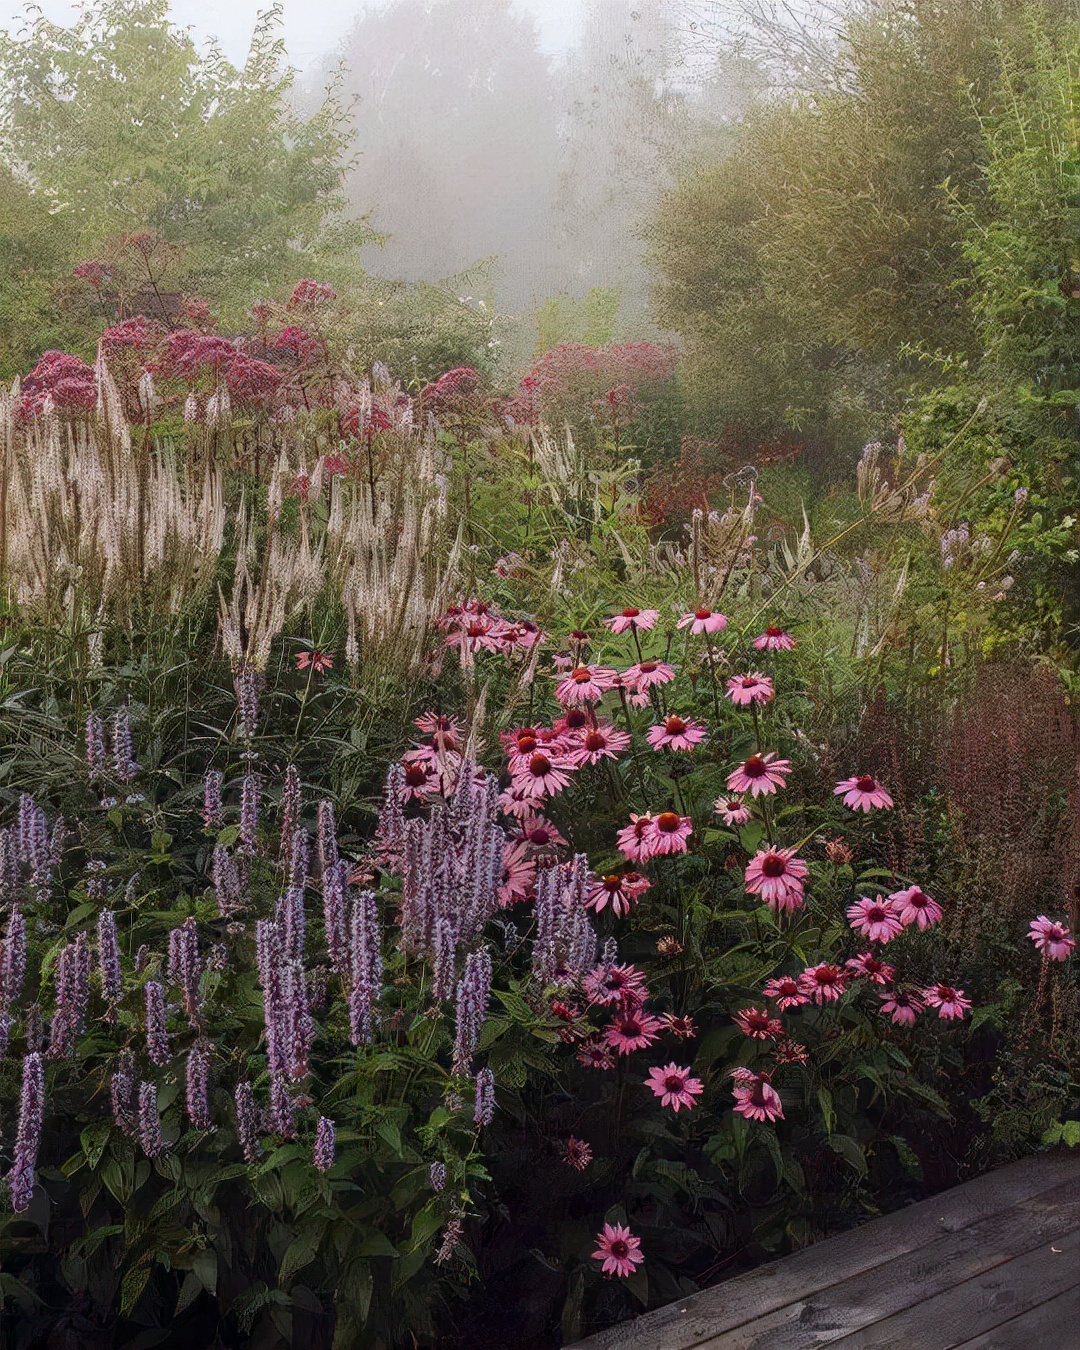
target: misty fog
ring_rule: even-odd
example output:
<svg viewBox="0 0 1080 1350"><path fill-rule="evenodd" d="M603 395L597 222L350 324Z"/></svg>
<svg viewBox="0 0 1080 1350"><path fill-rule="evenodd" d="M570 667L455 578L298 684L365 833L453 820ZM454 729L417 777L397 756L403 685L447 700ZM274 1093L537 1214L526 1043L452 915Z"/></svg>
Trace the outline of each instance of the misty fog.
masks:
<svg viewBox="0 0 1080 1350"><path fill-rule="evenodd" d="M503 312L522 313L553 294L580 297L594 287L618 288L620 331L648 332L643 228L649 209L677 177L680 166L737 120L761 80L751 63L720 37L720 20L736 8L678 0L580 0L575 42L554 54L544 52L535 15L510 0L392 0L358 14L350 32L322 64L323 83L337 70L343 95L353 103L356 156L346 180L350 209L366 214L386 241L364 250L363 265L375 276L405 280L450 281ZM306 81L313 97L320 82L310 71Z"/></svg>

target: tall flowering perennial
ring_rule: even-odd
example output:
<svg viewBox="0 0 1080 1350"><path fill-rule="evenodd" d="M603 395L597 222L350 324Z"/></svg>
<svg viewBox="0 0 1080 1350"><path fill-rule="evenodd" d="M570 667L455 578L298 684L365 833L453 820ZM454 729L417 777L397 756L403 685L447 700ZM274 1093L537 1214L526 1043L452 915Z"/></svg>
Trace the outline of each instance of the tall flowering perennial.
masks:
<svg viewBox="0 0 1080 1350"><path fill-rule="evenodd" d="M17 1130L11 1166L7 1178L10 1202L15 1213L25 1212L32 1200L35 1170L40 1143L44 1112L44 1069L41 1053L31 1052L24 1058Z"/></svg>
<svg viewBox="0 0 1080 1350"><path fill-rule="evenodd" d="M123 995L123 982L117 929L114 911L103 909L99 914L97 928L98 962L102 993L108 1004L110 1020L115 1020L115 1007Z"/></svg>
<svg viewBox="0 0 1080 1350"><path fill-rule="evenodd" d="M382 975L383 971L382 940L377 897L374 891L365 890L358 893L353 901L350 934L350 970L349 1011L350 1039L355 1046L371 1043L374 1036L375 1010L382 993Z"/></svg>
<svg viewBox="0 0 1080 1350"><path fill-rule="evenodd" d="M193 1027L198 1026L200 1011L200 998L199 989L202 972L202 965L199 954L197 927L195 919L190 916L182 925L169 931L168 972L170 982L180 990L184 1011Z"/></svg>
<svg viewBox="0 0 1080 1350"><path fill-rule="evenodd" d="M90 951L86 933L79 933L74 940L62 948L56 964L56 1003L51 1025L51 1034L48 1054L50 1059L66 1058L74 1054L76 1042L85 1029L89 1000Z"/></svg>
<svg viewBox="0 0 1080 1350"><path fill-rule="evenodd" d="M154 1159L165 1151L166 1147L161 1128L161 1120L158 1105L157 1085L150 1081L144 1081L139 1086L138 1097L137 1133L139 1141L148 1158Z"/></svg>
<svg viewBox="0 0 1080 1350"><path fill-rule="evenodd" d="M209 1043L198 1041L188 1052L185 1071L185 1110L192 1127L199 1130L208 1130L211 1126L211 1117L209 1103L209 1082L211 1055Z"/></svg>
<svg viewBox="0 0 1080 1350"><path fill-rule="evenodd" d="M457 988L455 1007L455 1033L453 1049L452 1072L457 1076L467 1076L478 1044L490 997L492 978L492 963L490 951L485 947L469 954L466 960L463 974Z"/></svg>

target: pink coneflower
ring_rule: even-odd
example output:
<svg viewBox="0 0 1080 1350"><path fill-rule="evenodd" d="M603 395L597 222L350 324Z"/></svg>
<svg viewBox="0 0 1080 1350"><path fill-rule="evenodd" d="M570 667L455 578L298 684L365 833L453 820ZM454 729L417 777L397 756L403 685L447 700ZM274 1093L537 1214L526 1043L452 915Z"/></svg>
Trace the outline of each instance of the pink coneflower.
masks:
<svg viewBox="0 0 1080 1350"><path fill-rule="evenodd" d="M693 1019L690 1015L679 1015L671 1013L666 1013L660 1019L665 1031L681 1039L691 1039L697 1035L697 1029Z"/></svg>
<svg viewBox="0 0 1080 1350"><path fill-rule="evenodd" d="M613 1055L601 1036L597 1034L582 1042L577 1051L576 1056L578 1062L584 1066L602 1071L613 1069L615 1064Z"/></svg>
<svg viewBox="0 0 1080 1350"><path fill-rule="evenodd" d="M788 1037L779 1041L776 1045L773 1052L777 1063L792 1063L805 1064L809 1062L809 1054L805 1046Z"/></svg>
<svg viewBox="0 0 1080 1350"><path fill-rule="evenodd" d="M917 993L894 990L884 996L879 1010L882 1015L889 1017L894 1024L912 1026L925 1005L923 1000Z"/></svg>
<svg viewBox="0 0 1080 1350"><path fill-rule="evenodd" d="M536 879L536 864L531 855L531 850L525 841L517 840L503 847L503 872L498 893L499 906L504 908L526 900L532 895Z"/></svg>
<svg viewBox="0 0 1080 1350"><path fill-rule="evenodd" d="M808 873L807 863L794 856L794 849L770 847L757 853L747 866L745 873L745 888L749 894L758 894L767 905L780 911L792 912L802 907L804 900L805 879Z"/></svg>
<svg viewBox="0 0 1080 1350"><path fill-rule="evenodd" d="M941 920L943 913L941 906L931 897L923 892L917 884L888 896L904 927L915 923L920 929L925 930Z"/></svg>
<svg viewBox="0 0 1080 1350"><path fill-rule="evenodd" d="M848 976L840 966L824 962L815 966L807 967L798 978L799 987L812 998L814 1002L820 1005L838 1000L846 989Z"/></svg>
<svg viewBox="0 0 1080 1350"><path fill-rule="evenodd" d="M1076 946L1075 939L1071 936L1069 927L1063 923L1050 920L1046 915L1040 915L1030 923L1027 936L1035 943L1037 949L1051 960L1062 961L1068 958Z"/></svg>
<svg viewBox="0 0 1080 1350"><path fill-rule="evenodd" d="M876 984L883 986L890 985L895 977L895 968L891 965L882 961L871 952L865 952L847 960L845 964L847 969L857 978L864 978Z"/></svg>
<svg viewBox="0 0 1080 1350"><path fill-rule="evenodd" d="M880 897L874 898L863 897L847 908L847 915L851 928L871 941L885 943L891 940L903 931L903 925L890 899Z"/></svg>
<svg viewBox="0 0 1080 1350"><path fill-rule="evenodd" d="M617 847L632 862L646 862L653 856L651 841L651 828L654 820L650 814L636 815L632 813L630 824L622 828L617 835Z"/></svg>
<svg viewBox="0 0 1080 1350"><path fill-rule="evenodd" d="M688 846L687 842L693 828L691 818L680 816L674 812L668 811L658 814L651 823L646 838L650 857L686 853Z"/></svg>
<svg viewBox="0 0 1080 1350"><path fill-rule="evenodd" d="M639 1008L623 1006L604 1030L606 1043L619 1054L627 1054L645 1048L656 1040L661 1024L658 1018L646 1013Z"/></svg>
<svg viewBox="0 0 1080 1350"><path fill-rule="evenodd" d="M565 789L570 783L570 764L558 757L538 751L512 769L512 788L519 789L525 799L540 799L555 795Z"/></svg>
<svg viewBox="0 0 1080 1350"><path fill-rule="evenodd" d="M729 791L737 793L750 793L752 797L771 794L786 787L786 777L791 771L790 760L778 758L774 752L752 755L728 776L727 787Z"/></svg>
<svg viewBox="0 0 1080 1350"><path fill-rule="evenodd" d="M629 734L615 728L609 723L603 722L578 733L579 740L568 752L576 767L586 764L595 764L606 758L614 760L630 745L631 738Z"/></svg>
<svg viewBox="0 0 1080 1350"><path fill-rule="evenodd" d="M694 611L684 613L678 622L677 626L680 630L689 626L692 635L713 634L722 631L727 625L727 618L721 613L713 611L706 607L700 607Z"/></svg>
<svg viewBox="0 0 1080 1350"><path fill-rule="evenodd" d="M703 1084L700 1079L692 1076L689 1068L682 1068L673 1062L661 1067L653 1067L644 1082L660 1100L662 1106L669 1107L677 1113L683 1107L690 1109L697 1105L695 1098L703 1092Z"/></svg>
<svg viewBox="0 0 1080 1350"><path fill-rule="evenodd" d="M637 967L627 964L621 965L610 962L602 962L584 975L581 988L592 1006L606 1006L617 1003L639 1008L648 995L644 975Z"/></svg>
<svg viewBox="0 0 1080 1350"><path fill-rule="evenodd" d="M509 786L500 793L498 800L498 809L506 815L519 819L527 818L533 815L542 803L540 799L525 795L524 786L517 782L512 782Z"/></svg>
<svg viewBox="0 0 1080 1350"><path fill-rule="evenodd" d="M965 997L963 990L942 984L934 984L922 990L922 996L928 1007L937 1007L939 1018L945 1020L962 1019L971 1007L971 1001Z"/></svg>
<svg viewBox="0 0 1080 1350"><path fill-rule="evenodd" d="M652 883L638 871L622 874L609 874L596 879L590 887L584 903L599 913L609 904L616 915L625 916L647 890L651 888Z"/></svg>
<svg viewBox="0 0 1080 1350"><path fill-rule="evenodd" d="M758 651L769 650L793 650L797 644L795 639L780 628L772 627L767 627L765 631L753 639L753 645Z"/></svg>
<svg viewBox="0 0 1080 1350"><path fill-rule="evenodd" d="M636 1266L645 1260L640 1248L640 1239L632 1234L627 1226L606 1224L596 1238L599 1247L592 1255L593 1259L602 1261L604 1274L625 1277L633 1276Z"/></svg>
<svg viewBox="0 0 1080 1350"><path fill-rule="evenodd" d="M752 1007L747 1007L734 1014L734 1022L745 1035L754 1039L775 1039L784 1033L783 1023L778 1019L771 1017L767 1011Z"/></svg>
<svg viewBox="0 0 1080 1350"><path fill-rule="evenodd" d="M727 682L727 695L736 706L747 706L753 704L764 704L773 700L775 693L773 679L757 672L731 677Z"/></svg>
<svg viewBox="0 0 1080 1350"><path fill-rule="evenodd" d="M642 610L632 607L627 607L619 614L603 621L615 635L620 635L625 632L634 630L647 631L654 627L659 617L659 612L654 609L646 609Z"/></svg>
<svg viewBox="0 0 1080 1350"><path fill-rule="evenodd" d="M425 735L431 738L432 745L443 750L461 751L463 747L463 729L456 720L447 716L433 712L429 712L415 719L414 725Z"/></svg>
<svg viewBox="0 0 1080 1350"><path fill-rule="evenodd" d="M664 934L657 940L656 947L658 954L665 957L673 957L681 954L684 950L684 944L677 939L674 934Z"/></svg>
<svg viewBox="0 0 1080 1350"><path fill-rule="evenodd" d="M414 799L423 799L433 793L438 793L440 781L438 775L426 762L411 762L404 765L404 769L401 779L401 796L404 803Z"/></svg>
<svg viewBox="0 0 1080 1350"><path fill-rule="evenodd" d="M625 685L640 694L652 688L661 686L675 679L675 670L669 665L661 661L650 660L640 662L632 666L624 672L622 678Z"/></svg>
<svg viewBox="0 0 1080 1350"><path fill-rule="evenodd" d="M728 826L740 826L746 824L751 818L750 808L743 802L737 798L719 798L714 804L714 810Z"/></svg>
<svg viewBox="0 0 1080 1350"><path fill-rule="evenodd" d="M893 800L878 780L871 775L863 774L854 776L838 783L834 789L834 795L841 795L845 805L854 810L868 812L873 808L882 809L893 807Z"/></svg>
<svg viewBox="0 0 1080 1350"><path fill-rule="evenodd" d="M707 730L701 723L691 720L686 720L676 715L666 717L664 723L652 726L647 734L647 739L654 749L661 750L667 748L678 751L690 751L706 737Z"/></svg>
<svg viewBox="0 0 1080 1350"><path fill-rule="evenodd" d="M565 706L597 703L612 686L616 675L615 670L594 666L578 666L556 686L556 699Z"/></svg>
<svg viewBox="0 0 1080 1350"><path fill-rule="evenodd" d="M567 841L555 825L541 815L531 814L521 819L519 826L519 838L535 849L543 850L567 845Z"/></svg>
<svg viewBox="0 0 1080 1350"><path fill-rule="evenodd" d="M806 1004L809 1000L807 995L800 988L796 977L789 975L783 975L770 980L763 986L763 993L765 997L773 1001L781 1011Z"/></svg>
<svg viewBox="0 0 1080 1350"><path fill-rule="evenodd" d="M591 1147L588 1143L571 1135L565 1142L563 1156L567 1165L576 1170L584 1172L593 1159L593 1152Z"/></svg>
<svg viewBox="0 0 1080 1350"><path fill-rule="evenodd" d="M310 667L315 673L322 674L333 667L333 659L331 654L316 649L309 651L300 651L296 657L296 666L299 671L306 670Z"/></svg>
<svg viewBox="0 0 1080 1350"><path fill-rule="evenodd" d="M784 1113L779 1095L771 1085L768 1074L742 1069L734 1072L735 1084L733 1091L736 1104L733 1110L748 1119L769 1122L784 1119Z"/></svg>

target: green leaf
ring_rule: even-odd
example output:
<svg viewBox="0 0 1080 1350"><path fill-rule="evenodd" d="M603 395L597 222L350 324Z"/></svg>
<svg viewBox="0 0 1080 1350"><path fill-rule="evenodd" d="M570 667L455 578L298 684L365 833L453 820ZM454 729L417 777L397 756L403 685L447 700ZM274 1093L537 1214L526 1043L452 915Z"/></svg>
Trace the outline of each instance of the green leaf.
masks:
<svg viewBox="0 0 1080 1350"><path fill-rule="evenodd" d="M203 1287L212 1295L216 1294L218 1271L218 1260L216 1251L211 1248L205 1248L196 1252L192 1260L192 1270L198 1277Z"/></svg>
<svg viewBox="0 0 1080 1350"><path fill-rule="evenodd" d="M287 1288L297 1273L310 1263L315 1257L325 1232L326 1223L310 1223L301 1230L289 1245L282 1258L278 1273L278 1282L281 1287Z"/></svg>
<svg viewBox="0 0 1080 1350"><path fill-rule="evenodd" d="M110 1124L105 1122L94 1122L84 1128L80 1135L80 1139L87 1164L92 1168L96 1168L110 1137L112 1128Z"/></svg>
<svg viewBox="0 0 1080 1350"><path fill-rule="evenodd" d="M120 1312L125 1315L129 1314L135 1306L145 1289L149 1281L151 1272L149 1265L140 1265L128 1270L122 1281L120 1295Z"/></svg>
<svg viewBox="0 0 1080 1350"><path fill-rule="evenodd" d="M178 1294L173 1316L178 1316L195 1301L203 1291L203 1286L199 1278L193 1271L189 1271L185 1276Z"/></svg>
<svg viewBox="0 0 1080 1350"><path fill-rule="evenodd" d="M848 1135L838 1134L829 1134L826 1141L831 1149L844 1159L848 1164L861 1178L865 1178L869 1172L863 1151L855 1140Z"/></svg>

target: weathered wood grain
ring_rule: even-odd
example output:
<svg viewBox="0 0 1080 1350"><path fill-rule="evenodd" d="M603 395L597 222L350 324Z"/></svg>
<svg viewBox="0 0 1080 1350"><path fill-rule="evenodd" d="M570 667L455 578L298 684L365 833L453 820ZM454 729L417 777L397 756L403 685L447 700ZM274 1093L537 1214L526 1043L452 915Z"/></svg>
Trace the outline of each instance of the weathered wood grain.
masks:
<svg viewBox="0 0 1080 1350"><path fill-rule="evenodd" d="M911 1308L834 1342L834 1350L955 1350L977 1335L982 1335L1080 1284L1080 1230L1056 1239ZM1059 1325L1057 1338L1030 1342L1027 1350L1067 1350L1080 1345L1080 1326Z"/></svg>
<svg viewBox="0 0 1080 1350"><path fill-rule="evenodd" d="M1080 1186L1080 1158L1066 1154L1044 1154L1004 1167L924 1202L876 1220L660 1309L592 1336L567 1350L693 1350L721 1333L735 1329L844 1280L887 1265L946 1234L955 1233L1070 1180Z"/></svg>
<svg viewBox="0 0 1080 1350"><path fill-rule="evenodd" d="M963 1342L956 1350L1066 1350L1080 1344L1080 1284L975 1338Z"/></svg>
<svg viewBox="0 0 1080 1350"><path fill-rule="evenodd" d="M898 1341L880 1342L875 1336L877 1323L947 1292L1034 1249L1042 1249L1080 1229L1080 1186L1075 1179L954 1232L940 1236L888 1263L842 1281L754 1321L703 1342L699 1350L807 1350L824 1345L902 1344ZM870 1326L867 1340L852 1339L852 1333ZM866 1229L867 1240L873 1242L876 1223Z"/></svg>

